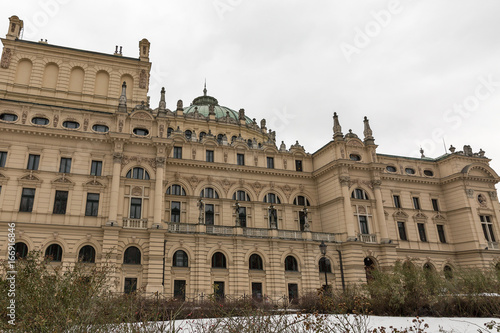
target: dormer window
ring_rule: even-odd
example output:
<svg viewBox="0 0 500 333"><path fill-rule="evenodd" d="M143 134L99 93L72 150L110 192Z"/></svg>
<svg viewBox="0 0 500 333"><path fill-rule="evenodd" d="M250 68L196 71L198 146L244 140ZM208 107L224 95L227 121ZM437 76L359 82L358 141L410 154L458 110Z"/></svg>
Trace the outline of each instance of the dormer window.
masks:
<svg viewBox="0 0 500 333"><path fill-rule="evenodd" d="M359 161L361 160L361 156L357 154L350 154L350 159L354 161Z"/></svg>

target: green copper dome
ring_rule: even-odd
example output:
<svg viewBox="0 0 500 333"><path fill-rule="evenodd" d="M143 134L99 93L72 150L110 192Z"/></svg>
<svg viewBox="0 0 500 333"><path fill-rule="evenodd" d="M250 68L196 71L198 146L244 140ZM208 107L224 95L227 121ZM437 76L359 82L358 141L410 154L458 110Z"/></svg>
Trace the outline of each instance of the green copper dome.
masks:
<svg viewBox="0 0 500 333"><path fill-rule="evenodd" d="M203 91L205 95L195 98L190 106L183 108L183 113L187 115L193 114L197 111L201 115L205 117L209 117L210 110L210 106L213 106L213 109L216 119L227 118L232 122L239 123L239 112L236 111L224 106L220 106L216 98L207 95L206 84ZM245 120L246 124L253 124L253 120L245 115Z"/></svg>

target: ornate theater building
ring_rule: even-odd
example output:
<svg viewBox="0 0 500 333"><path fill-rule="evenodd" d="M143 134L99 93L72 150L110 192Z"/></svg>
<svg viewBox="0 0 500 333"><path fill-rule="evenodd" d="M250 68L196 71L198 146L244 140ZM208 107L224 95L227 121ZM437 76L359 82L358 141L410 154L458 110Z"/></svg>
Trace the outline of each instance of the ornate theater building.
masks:
<svg viewBox="0 0 500 333"><path fill-rule="evenodd" d="M167 101L162 89L159 105L150 105L147 97L151 65L149 61L150 44L147 39L140 40L138 58L124 57L120 51L106 54L19 39L24 21L12 15L3 44L0 71L0 256L6 259L8 223L15 222L17 256L24 257L28 251L37 250L52 258L52 265L69 266L79 261L93 266L108 260L117 267L114 275L116 292L128 292L138 289L181 297L205 294L295 297L322 287L326 282L335 288L365 281L371 269L391 266L398 260L447 274L462 266L488 267L499 264L499 205L495 185L500 179L482 150L474 153L468 145L436 158L417 158L379 154L367 117L362 137L350 132L344 134L338 116L333 114L332 139L314 153L307 153L298 142L290 146L276 142L276 133L267 129L265 120L255 121L241 109L237 111L222 105L204 89L202 95L187 103Z"/></svg>

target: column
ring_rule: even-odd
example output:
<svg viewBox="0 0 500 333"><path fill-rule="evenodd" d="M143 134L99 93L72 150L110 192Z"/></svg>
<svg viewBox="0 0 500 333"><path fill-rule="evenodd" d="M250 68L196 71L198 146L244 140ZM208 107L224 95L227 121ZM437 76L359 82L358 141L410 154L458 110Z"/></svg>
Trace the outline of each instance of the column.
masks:
<svg viewBox="0 0 500 333"><path fill-rule="evenodd" d="M153 225L161 225L163 214L163 187L164 175L165 157L156 157L156 176L155 189L154 206Z"/></svg>
<svg viewBox="0 0 500 333"><path fill-rule="evenodd" d="M340 180L344 202L344 214L347 236L347 240L353 240L356 236L354 220L350 200L349 185L350 177L346 176L340 176Z"/></svg>
<svg viewBox="0 0 500 333"><path fill-rule="evenodd" d="M109 210L109 215L108 222L109 224L113 223L115 226L117 223L118 207L119 197L120 179L121 169L122 153L113 153L113 169L111 187L110 201Z"/></svg>
<svg viewBox="0 0 500 333"><path fill-rule="evenodd" d="M373 180L374 187L374 191L376 202L376 207L378 224L380 232L381 242L385 243L389 241L388 231L387 227L383 205L383 202L381 190L380 184L381 186L381 181L379 180L375 180L374 182Z"/></svg>

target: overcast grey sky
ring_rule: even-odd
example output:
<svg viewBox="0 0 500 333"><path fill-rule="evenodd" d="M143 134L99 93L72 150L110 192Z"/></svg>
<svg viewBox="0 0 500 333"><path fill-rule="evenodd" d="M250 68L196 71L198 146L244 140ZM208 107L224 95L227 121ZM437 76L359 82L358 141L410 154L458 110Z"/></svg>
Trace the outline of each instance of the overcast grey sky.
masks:
<svg viewBox="0 0 500 333"><path fill-rule="evenodd" d="M23 0L2 3L3 34L7 31L9 15L18 15L25 24L24 40L46 39L53 44L113 54L116 45L123 46L124 56L138 57L138 41L146 37L151 43L152 74L149 94L153 108L157 107L161 86L166 87L168 108L174 109L179 98L187 105L202 92L205 77L209 94L217 98L220 104L237 110L243 107L250 118L267 119L268 128L276 130L278 145L283 139L288 147L297 140L309 152L314 152L332 139L332 114L338 112L344 135L350 128L362 138L363 116L368 116L380 153L418 157L420 145L424 148L426 157L436 157L444 154L443 137L448 148L452 143L459 151L468 143L476 153L481 147L492 160L492 166L500 173L499 125L500 111L500 0L462 0L328 1L198 0L168 1Z"/></svg>

